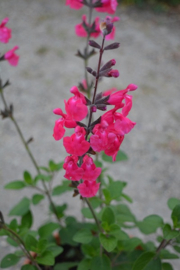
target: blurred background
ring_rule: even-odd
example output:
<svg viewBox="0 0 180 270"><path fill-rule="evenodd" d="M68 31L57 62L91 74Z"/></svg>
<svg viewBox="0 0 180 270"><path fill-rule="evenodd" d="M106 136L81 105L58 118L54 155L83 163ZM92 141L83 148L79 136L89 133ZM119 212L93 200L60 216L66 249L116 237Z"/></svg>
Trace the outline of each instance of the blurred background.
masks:
<svg viewBox="0 0 180 270"><path fill-rule="evenodd" d="M104 91L114 87L118 89L124 89L128 84L133 83L138 85L138 89L133 94L133 107L129 116L131 120L137 123L134 129L126 136L121 149L126 152L129 158L128 162L116 163L111 166L110 173L117 179L125 181L129 184L125 190L133 200L131 207L139 220L150 214L157 214L163 217L166 222L170 222L170 211L167 206L167 200L171 197L180 198L180 40L180 0L163 0L159 1L151 0L123 0L120 4L115 15L120 17L121 21L116 23L116 41L121 43L119 50L109 51L104 55L103 62L116 58L116 67L120 72L120 78L106 78L101 82L99 90ZM64 100L70 97L70 88L84 80L83 61L75 56L77 49L83 50L85 43L85 39L75 36L74 26L80 23L82 14L87 13L87 9L75 10L68 8L63 0L0 0L0 22L4 17L9 17L8 27L12 29L12 38L8 44L0 44L0 52L4 53L16 45L20 46L17 52L20 56L20 63L15 69L6 62L1 62L0 69L0 76L3 81L10 79L11 85L5 89L5 95L8 103L14 103L14 114L26 138L34 137L34 141L30 145L39 165L46 166L50 158L58 162L64 160L66 154L61 141L55 141L52 136L54 123L57 118L52 112L54 108L61 107L64 111ZM10 181L23 179L23 170L29 170L33 176L35 171L21 143L14 126L9 119L0 120L0 209L3 213L6 221L10 220L8 214L11 208L24 196L31 196L31 190L21 191L14 191L4 190L3 186ZM65 202L69 203L68 213L81 218L80 211L80 202L78 197L74 198L69 193L56 199L61 203ZM47 217L47 203L43 201L38 207L32 209L35 213L35 221L34 226L39 226ZM5 255L8 248L6 242L0 241L0 257ZM90 60L89 66L93 67L97 65L97 55ZM93 16L99 16L102 20L107 14L94 12ZM55 183L60 183L64 173L56 176ZM4 108L0 99L0 109Z"/></svg>

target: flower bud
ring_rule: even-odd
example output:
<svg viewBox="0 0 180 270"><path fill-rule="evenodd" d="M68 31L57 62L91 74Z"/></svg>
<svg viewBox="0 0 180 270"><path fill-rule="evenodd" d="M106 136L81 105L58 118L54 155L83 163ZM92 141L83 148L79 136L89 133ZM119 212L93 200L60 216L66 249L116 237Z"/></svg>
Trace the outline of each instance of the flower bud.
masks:
<svg viewBox="0 0 180 270"><path fill-rule="evenodd" d="M111 33L111 32L113 28L113 24L110 18L109 17L105 17L107 18L102 22L101 21L100 28L101 32L102 30L103 36L105 36Z"/></svg>

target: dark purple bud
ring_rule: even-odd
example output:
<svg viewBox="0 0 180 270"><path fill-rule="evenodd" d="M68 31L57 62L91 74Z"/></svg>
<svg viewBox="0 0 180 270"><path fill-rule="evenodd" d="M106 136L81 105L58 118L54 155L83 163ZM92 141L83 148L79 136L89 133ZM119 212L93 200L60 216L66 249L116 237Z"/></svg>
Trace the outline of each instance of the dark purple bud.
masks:
<svg viewBox="0 0 180 270"><path fill-rule="evenodd" d="M86 67L86 70L91 74L94 76L96 76L96 72L89 67Z"/></svg>
<svg viewBox="0 0 180 270"><path fill-rule="evenodd" d="M89 40L89 45L95 48L96 48L100 49L101 48L100 45L93 40Z"/></svg>
<svg viewBox="0 0 180 270"><path fill-rule="evenodd" d="M106 63L100 70L101 71L105 70L110 68L116 64L116 60L114 59L112 59Z"/></svg>
<svg viewBox="0 0 180 270"><path fill-rule="evenodd" d="M106 111L107 110L107 106L103 104L100 104L96 106L97 108L98 109L102 111Z"/></svg>
<svg viewBox="0 0 180 270"><path fill-rule="evenodd" d="M99 77L104 77L102 76L106 77L110 77L108 75L111 70L111 68L104 70L99 72Z"/></svg>
<svg viewBox="0 0 180 270"><path fill-rule="evenodd" d="M92 106L91 109L92 112L96 112L97 110L96 106Z"/></svg>
<svg viewBox="0 0 180 270"><path fill-rule="evenodd" d="M110 50L115 49L120 47L120 43L116 42L114 43L113 43L105 47L104 50Z"/></svg>
<svg viewBox="0 0 180 270"><path fill-rule="evenodd" d="M105 75L103 76L108 77L112 77L116 78L119 77L119 71L117 70L112 70L108 72L107 76Z"/></svg>
<svg viewBox="0 0 180 270"><path fill-rule="evenodd" d="M113 28L113 23L110 18L111 17L106 17L106 19L102 22L100 24L100 30L102 31L103 35L104 36L105 36L111 33Z"/></svg>
<svg viewBox="0 0 180 270"><path fill-rule="evenodd" d="M101 104L106 105L108 100L109 100L110 95L106 96L104 96L101 98L95 101L96 106L97 105Z"/></svg>

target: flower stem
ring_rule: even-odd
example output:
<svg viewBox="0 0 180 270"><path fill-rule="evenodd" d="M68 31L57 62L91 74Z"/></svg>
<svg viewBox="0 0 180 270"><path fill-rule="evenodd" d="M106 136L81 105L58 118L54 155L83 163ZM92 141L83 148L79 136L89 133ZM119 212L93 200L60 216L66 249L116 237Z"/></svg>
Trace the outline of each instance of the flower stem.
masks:
<svg viewBox="0 0 180 270"><path fill-rule="evenodd" d="M13 116L12 113L9 113L9 117L12 121L14 124L22 142L33 164L38 174L40 174L41 173L38 165L27 143L19 126L16 120ZM50 204L58 222L61 226L60 221L60 217L59 219L58 214L55 206L53 201L52 200L50 193L46 186L46 185L42 179L42 184L44 188L45 192L45 193L47 196ZM2 100L4 104L6 110L9 111L9 109L7 103L3 94L3 89L0 89L0 92Z"/></svg>
<svg viewBox="0 0 180 270"><path fill-rule="evenodd" d="M91 204L87 198L84 198L84 199L86 202L93 216L98 228L100 232L104 232L103 231L101 227L98 219Z"/></svg>

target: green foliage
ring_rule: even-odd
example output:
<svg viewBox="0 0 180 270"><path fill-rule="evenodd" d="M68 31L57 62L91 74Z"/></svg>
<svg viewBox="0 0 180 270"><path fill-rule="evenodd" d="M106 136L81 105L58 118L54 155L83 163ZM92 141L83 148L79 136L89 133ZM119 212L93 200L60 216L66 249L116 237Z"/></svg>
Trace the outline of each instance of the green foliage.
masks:
<svg viewBox="0 0 180 270"><path fill-rule="evenodd" d="M128 158L126 154L122 151L120 150L117 155L116 157L116 161L115 162L121 161L125 161L129 159ZM102 159L107 162L109 163L113 163L112 158L113 157L107 156L103 151L102 155Z"/></svg>
<svg viewBox="0 0 180 270"><path fill-rule="evenodd" d="M30 200L26 197L24 197L17 205L13 207L14 208L10 211L9 215L11 216L15 215L16 216L22 216L28 212L30 207Z"/></svg>
<svg viewBox="0 0 180 270"><path fill-rule="evenodd" d="M28 265L30 264L26 265L23 265L21 268L21 270L37 270L37 267L36 267L32 265Z"/></svg>
<svg viewBox="0 0 180 270"><path fill-rule="evenodd" d="M143 221L137 223L137 225L142 233L147 234L151 234L156 232L159 227L162 228L164 224L163 221L163 220L160 216L156 215L152 215L145 217L143 220Z"/></svg>
<svg viewBox="0 0 180 270"><path fill-rule="evenodd" d="M154 253L150 252L146 252L141 255L140 256L135 262L133 266L133 269L131 270L144 270L145 268L153 258L155 255Z"/></svg>
<svg viewBox="0 0 180 270"><path fill-rule="evenodd" d="M23 181L19 180L15 181L13 181L9 183L4 186L5 189L21 189L25 187L26 187L26 185Z"/></svg>
<svg viewBox="0 0 180 270"><path fill-rule="evenodd" d="M91 264L91 269L96 270L111 270L111 266L110 259L106 256L108 255L103 255L101 256L97 256L92 259Z"/></svg>
<svg viewBox="0 0 180 270"><path fill-rule="evenodd" d="M74 241L80 243L84 244L88 244L90 241L91 243L91 241L93 237L91 231L90 231L86 229L82 229L76 233L73 238Z"/></svg>
<svg viewBox="0 0 180 270"><path fill-rule="evenodd" d="M52 196L57 196L62 194L68 191L72 191L72 188L69 187L70 182L67 180L63 180L61 185L59 185L53 188L52 192Z"/></svg>
<svg viewBox="0 0 180 270"><path fill-rule="evenodd" d="M32 203L35 205L39 204L41 200L43 200L45 198L44 195L40 194L34 194L32 198Z"/></svg>
<svg viewBox="0 0 180 270"><path fill-rule="evenodd" d="M173 209L171 216L173 222L174 228L180 228L180 204L177 204Z"/></svg>
<svg viewBox="0 0 180 270"><path fill-rule="evenodd" d="M104 249L108 252L110 252L114 250L117 245L117 240L115 236L111 235L105 235L101 233L99 237L100 239L100 241Z"/></svg>
<svg viewBox="0 0 180 270"><path fill-rule="evenodd" d="M1 263L0 267L3 268L7 268L11 266L15 265L19 262L20 258L14 254L10 254L6 255L1 261Z"/></svg>
<svg viewBox="0 0 180 270"><path fill-rule="evenodd" d="M50 222L46 224L41 226L38 230L38 232L40 236L40 237L45 238L49 237L55 230L59 228L59 224L52 222Z"/></svg>
<svg viewBox="0 0 180 270"><path fill-rule="evenodd" d="M36 257L36 261L40 264L49 266L54 265L55 261L53 254L51 251L46 250L46 251Z"/></svg>

